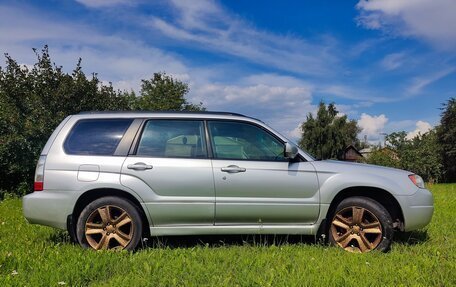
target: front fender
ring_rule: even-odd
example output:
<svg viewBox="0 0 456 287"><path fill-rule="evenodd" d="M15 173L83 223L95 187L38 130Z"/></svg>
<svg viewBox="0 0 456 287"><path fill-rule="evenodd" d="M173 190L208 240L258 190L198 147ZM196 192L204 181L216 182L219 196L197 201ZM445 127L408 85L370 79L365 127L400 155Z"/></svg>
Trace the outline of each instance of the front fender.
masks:
<svg viewBox="0 0 456 287"><path fill-rule="evenodd" d="M345 174L332 174L326 173L322 174L318 174L318 177L320 185L321 204L330 204L339 192L348 188L355 187L369 187L381 189L386 191L393 195L397 195L402 188L399 184L387 179L382 176L374 175L359 175L355 179L353 175Z"/></svg>

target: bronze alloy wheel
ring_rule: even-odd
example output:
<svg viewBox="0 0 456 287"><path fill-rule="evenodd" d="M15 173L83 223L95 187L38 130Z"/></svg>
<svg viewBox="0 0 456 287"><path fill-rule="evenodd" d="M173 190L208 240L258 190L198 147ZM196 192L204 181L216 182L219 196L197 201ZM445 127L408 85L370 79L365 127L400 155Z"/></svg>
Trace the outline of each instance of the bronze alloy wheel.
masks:
<svg viewBox="0 0 456 287"><path fill-rule="evenodd" d="M98 208L91 213L88 217L85 224L85 237L89 245L95 250L106 249L123 249L131 242L134 232L134 225L131 216L123 209L114 205L106 205Z"/></svg>
<svg viewBox="0 0 456 287"><path fill-rule="evenodd" d="M330 230L332 236L336 244L347 251L356 252L368 252L374 249L378 246L382 239L383 234L382 230L382 226L379 220L372 212L365 208L354 206L349 206L337 212L332 220Z"/></svg>

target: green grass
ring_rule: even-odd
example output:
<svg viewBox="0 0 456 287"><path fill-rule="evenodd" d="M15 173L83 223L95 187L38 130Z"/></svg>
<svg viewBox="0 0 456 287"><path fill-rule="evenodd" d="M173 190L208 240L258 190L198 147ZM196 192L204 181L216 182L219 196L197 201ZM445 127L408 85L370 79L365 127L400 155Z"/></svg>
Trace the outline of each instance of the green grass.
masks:
<svg viewBox="0 0 456 287"><path fill-rule="evenodd" d="M301 237L190 237L166 238L161 241L151 240L153 244L134 253L124 252L93 252L69 243L66 233L50 228L27 224L22 215L20 199L6 199L0 202L0 286L78 286L85 285L108 286L293 286L340 286L347 285L370 286L456 286L456 185L433 185L431 189L435 197L436 210L432 221L428 228L397 238L390 253L351 254L336 248L313 244L307 238L301 241Z"/></svg>

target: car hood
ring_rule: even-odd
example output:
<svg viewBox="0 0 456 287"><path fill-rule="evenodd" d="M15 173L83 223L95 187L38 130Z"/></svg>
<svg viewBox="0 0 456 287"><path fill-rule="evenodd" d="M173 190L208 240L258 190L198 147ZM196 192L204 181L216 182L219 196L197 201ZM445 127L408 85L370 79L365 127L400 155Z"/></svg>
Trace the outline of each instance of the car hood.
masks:
<svg viewBox="0 0 456 287"><path fill-rule="evenodd" d="M313 161L312 163L318 172L319 171L334 172L338 173L343 172L347 173L348 172L353 172L372 173L376 174L380 173L384 174L398 174L402 175L407 174L405 175L414 174L411 172L395 168L381 166L369 164L349 162L344 161L330 160L323 160L321 161Z"/></svg>

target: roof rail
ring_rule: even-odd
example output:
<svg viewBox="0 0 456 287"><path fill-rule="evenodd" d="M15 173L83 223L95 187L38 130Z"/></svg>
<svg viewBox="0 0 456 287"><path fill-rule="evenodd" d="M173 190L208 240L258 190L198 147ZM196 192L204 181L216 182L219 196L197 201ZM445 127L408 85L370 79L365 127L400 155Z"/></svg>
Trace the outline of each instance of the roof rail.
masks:
<svg viewBox="0 0 456 287"><path fill-rule="evenodd" d="M242 114L230 112L210 111L143 111L145 110L138 111L134 111L134 110L130 111L126 110L128 111L83 111L78 114L101 114L120 113L118 114L127 113L154 113L158 114L163 113L169 113L190 114L205 114L224 115L228 115L237 116L248 117Z"/></svg>

